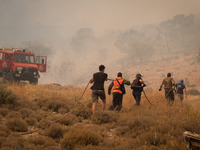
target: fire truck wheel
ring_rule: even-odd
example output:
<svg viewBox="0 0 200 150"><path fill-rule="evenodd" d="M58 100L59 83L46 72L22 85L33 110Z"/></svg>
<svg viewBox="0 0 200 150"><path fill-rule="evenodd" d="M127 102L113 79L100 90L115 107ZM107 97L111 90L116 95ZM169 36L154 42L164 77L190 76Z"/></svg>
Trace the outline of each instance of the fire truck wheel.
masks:
<svg viewBox="0 0 200 150"><path fill-rule="evenodd" d="M9 73L9 75L8 79L11 83L14 82L14 75L12 69Z"/></svg>
<svg viewBox="0 0 200 150"><path fill-rule="evenodd" d="M32 79L31 81L30 79L30 84L38 84L38 79Z"/></svg>

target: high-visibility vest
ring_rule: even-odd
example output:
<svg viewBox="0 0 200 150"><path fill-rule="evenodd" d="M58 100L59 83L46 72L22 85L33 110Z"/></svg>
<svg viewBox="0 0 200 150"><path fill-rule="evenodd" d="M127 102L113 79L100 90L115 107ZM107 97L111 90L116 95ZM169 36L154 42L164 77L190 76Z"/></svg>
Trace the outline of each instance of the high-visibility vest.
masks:
<svg viewBox="0 0 200 150"><path fill-rule="evenodd" d="M121 77L116 78L119 80L117 81L116 79L113 81L113 92L118 92L119 93L122 94L122 91L120 90L120 86L119 83L122 84L123 83L124 79L121 78ZM119 82L119 83L118 83Z"/></svg>

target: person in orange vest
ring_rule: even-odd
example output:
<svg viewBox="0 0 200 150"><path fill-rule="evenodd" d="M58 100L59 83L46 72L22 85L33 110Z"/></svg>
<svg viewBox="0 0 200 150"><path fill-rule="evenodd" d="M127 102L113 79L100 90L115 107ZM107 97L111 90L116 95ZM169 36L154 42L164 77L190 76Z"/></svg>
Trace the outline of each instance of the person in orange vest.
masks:
<svg viewBox="0 0 200 150"><path fill-rule="evenodd" d="M125 94L125 89L124 84L129 85L130 85L130 82L122 78L122 74L123 73L119 72L116 79L114 79L111 83L108 88L108 93L110 96L112 87L113 89L113 103L111 107L110 105L110 110L112 110L116 108L117 111L119 111L123 108L122 107L123 94Z"/></svg>

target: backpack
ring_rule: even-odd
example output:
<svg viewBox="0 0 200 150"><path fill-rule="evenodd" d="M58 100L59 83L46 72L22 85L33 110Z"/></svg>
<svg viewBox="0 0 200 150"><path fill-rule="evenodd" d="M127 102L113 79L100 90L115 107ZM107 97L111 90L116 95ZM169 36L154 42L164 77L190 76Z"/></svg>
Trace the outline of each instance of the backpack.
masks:
<svg viewBox="0 0 200 150"><path fill-rule="evenodd" d="M133 89L135 91L142 92L143 91L143 87L138 87L136 86L141 86L141 82L140 84L139 79L135 79L135 81L134 79L131 85L131 89Z"/></svg>

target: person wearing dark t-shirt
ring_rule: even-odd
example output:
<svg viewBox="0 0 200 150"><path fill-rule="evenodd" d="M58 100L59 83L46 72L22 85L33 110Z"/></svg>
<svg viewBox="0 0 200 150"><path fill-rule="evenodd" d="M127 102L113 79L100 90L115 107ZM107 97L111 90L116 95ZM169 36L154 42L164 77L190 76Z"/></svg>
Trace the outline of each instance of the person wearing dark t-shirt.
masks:
<svg viewBox="0 0 200 150"><path fill-rule="evenodd" d="M104 87L104 82L107 81L108 77L107 79L108 76L105 72L104 74L105 68L105 66L104 65L100 65L99 68L99 72L93 74L93 76L91 80L90 79L90 83L93 83L93 86L91 87L92 93L92 102L93 100L92 110L93 114L94 114L96 106L98 99L99 97L102 101L102 109L104 112L106 105L106 97Z"/></svg>
<svg viewBox="0 0 200 150"><path fill-rule="evenodd" d="M131 85L131 87L132 91L133 89L132 94L136 102L136 104L134 105L139 106L140 105L141 97L141 92L143 91L143 87L147 86L146 85L142 79L142 75L138 73L137 75L136 73L136 79L134 80L133 81Z"/></svg>
<svg viewBox="0 0 200 150"><path fill-rule="evenodd" d="M187 98L186 88L184 84L184 82L185 81L181 80L178 85L177 83L175 87L176 89L176 93L181 101L183 101L183 96L184 98L183 94L185 94L185 98Z"/></svg>

